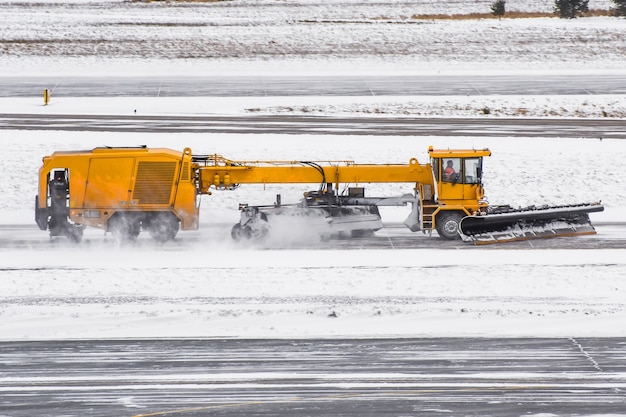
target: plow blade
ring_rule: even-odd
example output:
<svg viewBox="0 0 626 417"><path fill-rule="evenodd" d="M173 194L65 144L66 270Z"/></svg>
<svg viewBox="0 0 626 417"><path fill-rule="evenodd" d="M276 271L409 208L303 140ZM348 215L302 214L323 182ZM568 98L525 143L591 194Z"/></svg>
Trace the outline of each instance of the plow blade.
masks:
<svg viewBox="0 0 626 417"><path fill-rule="evenodd" d="M485 215L468 216L461 220L460 230L466 240L472 241L476 244L483 244L565 236L587 235L596 233L589 218L589 213L603 211L604 207L598 203L565 206L547 207L534 207L522 209L500 209Z"/></svg>

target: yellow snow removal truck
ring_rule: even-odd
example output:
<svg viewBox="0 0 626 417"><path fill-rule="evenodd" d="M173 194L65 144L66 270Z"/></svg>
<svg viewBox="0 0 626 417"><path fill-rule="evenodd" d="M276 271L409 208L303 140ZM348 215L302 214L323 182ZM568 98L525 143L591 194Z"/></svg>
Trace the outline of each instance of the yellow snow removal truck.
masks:
<svg viewBox="0 0 626 417"><path fill-rule="evenodd" d="M555 236L595 233L587 213L604 210L599 202L556 207L534 207L515 209L509 206L491 206L485 201L482 180L483 158L492 155L488 149L437 150L429 148L430 163L421 164L413 157L405 164L359 164L349 161L234 161L218 155L193 155L190 148L179 151L161 148L133 147L100 147L90 150L57 152L43 158L36 199L36 222L41 230L50 230L50 237L63 236L80 242L85 227L99 228L111 233L119 240L134 240L142 231L148 231L155 240L163 242L173 239L179 230L195 230L199 223L199 195L210 195L212 190L231 190L243 184L284 184L288 183L319 184L316 190L304 193L302 201L283 205L279 196L272 206L240 205L241 216L230 232L234 239L262 238L271 232L273 220L285 216L307 220L305 225L326 236L359 236L370 234L383 227L378 207L411 204L410 214L404 223L411 231L435 231L444 239L464 238L478 243ZM370 183L405 183L410 185L409 193L397 196L367 197L363 185Z"/></svg>

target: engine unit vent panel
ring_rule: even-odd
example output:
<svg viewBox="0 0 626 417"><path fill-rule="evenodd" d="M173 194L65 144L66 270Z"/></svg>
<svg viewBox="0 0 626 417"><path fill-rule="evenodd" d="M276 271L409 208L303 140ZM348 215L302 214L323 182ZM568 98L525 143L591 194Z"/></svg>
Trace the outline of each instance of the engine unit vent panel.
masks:
<svg viewBox="0 0 626 417"><path fill-rule="evenodd" d="M177 162L154 162L140 161L138 164L137 173L133 195L133 199L138 201L139 204L169 204L176 173Z"/></svg>

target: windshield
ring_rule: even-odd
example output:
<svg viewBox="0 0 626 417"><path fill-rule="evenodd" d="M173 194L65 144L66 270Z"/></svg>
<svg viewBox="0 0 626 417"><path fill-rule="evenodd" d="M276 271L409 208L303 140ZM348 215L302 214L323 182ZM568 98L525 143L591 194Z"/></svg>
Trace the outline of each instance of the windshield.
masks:
<svg viewBox="0 0 626 417"><path fill-rule="evenodd" d="M447 183L481 184L482 162L482 157L475 158L433 158L431 161L434 176L436 181Z"/></svg>

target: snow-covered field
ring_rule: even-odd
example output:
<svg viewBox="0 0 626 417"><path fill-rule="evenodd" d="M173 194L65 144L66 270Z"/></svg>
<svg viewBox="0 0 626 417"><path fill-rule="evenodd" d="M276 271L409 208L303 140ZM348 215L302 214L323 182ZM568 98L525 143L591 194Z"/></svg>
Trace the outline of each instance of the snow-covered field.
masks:
<svg viewBox="0 0 626 417"><path fill-rule="evenodd" d="M0 339L29 338L215 336L250 337L368 336L626 336L626 250L514 250L509 247L405 250L264 250L236 247L211 229L212 223L235 221L238 202L271 203L277 191L293 200L304 190L294 186L259 188L245 186L232 193L216 193L202 202L202 229L188 243L181 232L178 245L122 247L104 244L101 231L89 235L92 245L0 249ZM626 66L625 19L589 18L567 21L555 18L416 22L410 15L432 13L450 2L307 2L237 1L206 5L110 2L0 2L5 25L0 26L0 75L76 76L97 74L132 75L147 71L151 74L246 74L324 73L415 74L430 72L621 72ZM616 174L626 152L626 143L617 140L524 138L293 136L118 133L27 131L1 131L3 145L0 211L4 230L11 230L12 224L33 223L33 201L40 158L56 150L90 148L101 145L191 147L196 153L219 153L234 159L350 159L360 162L406 163L413 156L425 162L427 146L491 148L493 155L485 163L485 185L491 202L519 205L602 200L608 209L593 220L621 220L626 207L626 178ZM201 108L207 113L244 113L247 107L281 112L287 106L306 106L322 114L352 113L376 106L390 113L404 113L409 102L430 102L425 115L462 115L465 108L497 102L502 109L532 108L535 116L554 117L547 109L562 109L558 117L598 117L597 109L617 111L611 117L624 117L624 95L596 97L531 97L362 98L196 98L189 100L154 98L100 99L56 98L45 108L39 98L0 98L0 113L119 113L138 102L145 114L192 113ZM508 1L509 8L545 7L545 2ZM403 189L373 186L373 194L398 194ZM607 1L591 2L590 7L609 8ZM491 2L463 2L483 7Z"/></svg>
<svg viewBox="0 0 626 417"><path fill-rule="evenodd" d="M599 17L569 20L556 18L455 20L415 19L418 15L445 14L490 13L491 0L461 1L410 1L298 0L294 1L244 0L210 3L158 2L148 3L117 0L97 2L0 1L0 14L4 18L0 30L0 74L16 75L35 74L146 74L153 75L190 73L206 75L326 73L357 74L383 73L452 72L537 71L623 70L626 65L626 46L623 40L626 21L615 17ZM506 2L508 11L552 12L552 1L510 0ZM590 0L590 9L609 10L613 3L608 0Z"/></svg>

